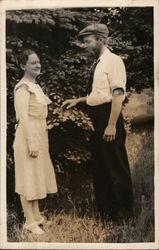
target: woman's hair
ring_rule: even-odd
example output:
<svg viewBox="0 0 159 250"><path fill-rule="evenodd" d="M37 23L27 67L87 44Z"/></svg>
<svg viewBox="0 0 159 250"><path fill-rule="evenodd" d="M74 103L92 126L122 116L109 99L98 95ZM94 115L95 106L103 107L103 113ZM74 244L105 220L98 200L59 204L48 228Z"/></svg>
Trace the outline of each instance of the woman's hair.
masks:
<svg viewBox="0 0 159 250"><path fill-rule="evenodd" d="M19 64L25 65L26 64L28 60L30 55L33 54L37 54L34 50L28 49L24 49L21 53L19 57Z"/></svg>

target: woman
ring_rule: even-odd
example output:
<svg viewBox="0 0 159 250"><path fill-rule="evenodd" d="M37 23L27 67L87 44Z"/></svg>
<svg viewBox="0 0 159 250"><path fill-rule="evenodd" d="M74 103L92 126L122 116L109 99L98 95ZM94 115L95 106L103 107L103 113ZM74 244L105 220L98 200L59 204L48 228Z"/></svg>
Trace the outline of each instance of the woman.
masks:
<svg viewBox="0 0 159 250"><path fill-rule="evenodd" d="M14 150L15 172L15 191L19 194L26 221L23 228L28 230L33 233L38 234L42 234L45 232L38 226L46 221L44 219L40 214L38 200L46 197L48 193L57 193L57 187L54 169L49 155L48 136L48 128L46 123L47 111L47 105L51 103L51 101L43 92L40 86L36 82L36 77L40 74L41 66L39 58L35 52L29 49L23 51L20 57L20 66L24 73L23 77L14 89L14 105L16 113L16 118L18 122L18 126L16 130L13 146Z"/></svg>

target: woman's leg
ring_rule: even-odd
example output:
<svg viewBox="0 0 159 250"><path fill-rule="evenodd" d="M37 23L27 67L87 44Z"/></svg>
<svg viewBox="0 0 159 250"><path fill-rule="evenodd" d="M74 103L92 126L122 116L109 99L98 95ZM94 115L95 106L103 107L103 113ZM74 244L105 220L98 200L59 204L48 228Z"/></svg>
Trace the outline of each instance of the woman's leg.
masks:
<svg viewBox="0 0 159 250"><path fill-rule="evenodd" d="M35 221L33 213L33 201L30 201L26 200L26 198L22 195L20 195L20 198L22 206L24 213L25 218L26 216L26 224L31 224Z"/></svg>
<svg viewBox="0 0 159 250"><path fill-rule="evenodd" d="M33 205L34 201L30 201L26 200L26 198L25 197L21 195L20 197L24 213L25 217L26 217L26 221L24 225L24 229L26 229L33 233L38 234L43 234L44 232L37 224L35 221L34 215L33 212Z"/></svg>
<svg viewBox="0 0 159 250"><path fill-rule="evenodd" d="M39 204L38 200L34 200L33 203L33 212L34 218L37 222L38 221L42 219L41 213L40 215Z"/></svg>

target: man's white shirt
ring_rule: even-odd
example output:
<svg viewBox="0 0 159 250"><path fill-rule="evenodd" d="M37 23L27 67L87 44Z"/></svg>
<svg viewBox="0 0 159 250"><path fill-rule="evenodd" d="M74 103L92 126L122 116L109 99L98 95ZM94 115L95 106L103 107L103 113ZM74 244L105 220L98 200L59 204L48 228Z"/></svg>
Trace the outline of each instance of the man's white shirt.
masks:
<svg viewBox="0 0 159 250"><path fill-rule="evenodd" d="M122 88L124 92L123 99L124 100L126 93L126 73L125 66L121 57L113 53L107 48L106 49L103 53L98 60L100 60L99 61L95 69L94 74L93 80L92 89L91 93L88 95L87 94L86 103L91 106L99 105L105 103L111 102L113 90L117 88Z"/></svg>

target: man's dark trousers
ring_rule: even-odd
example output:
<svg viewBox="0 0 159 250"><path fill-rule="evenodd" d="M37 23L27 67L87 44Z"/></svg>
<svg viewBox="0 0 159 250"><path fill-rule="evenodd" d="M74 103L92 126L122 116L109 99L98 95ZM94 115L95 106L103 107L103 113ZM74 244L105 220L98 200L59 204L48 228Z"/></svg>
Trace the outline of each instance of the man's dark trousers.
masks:
<svg viewBox="0 0 159 250"><path fill-rule="evenodd" d="M122 112L121 112L117 121L116 128L116 136L115 140L110 142L106 142L103 138L104 131L107 126L110 115L111 109L111 103L106 103L101 105L89 107L89 114L93 125L95 130L91 136L91 148L93 176L93 183L97 206L98 211L102 219L107 217L111 219L116 219L121 214L127 217L131 216L133 213L133 195L131 175L129 165L127 154L125 146L126 134Z"/></svg>

